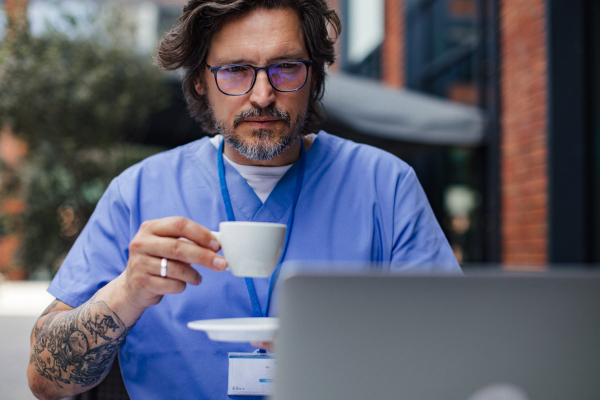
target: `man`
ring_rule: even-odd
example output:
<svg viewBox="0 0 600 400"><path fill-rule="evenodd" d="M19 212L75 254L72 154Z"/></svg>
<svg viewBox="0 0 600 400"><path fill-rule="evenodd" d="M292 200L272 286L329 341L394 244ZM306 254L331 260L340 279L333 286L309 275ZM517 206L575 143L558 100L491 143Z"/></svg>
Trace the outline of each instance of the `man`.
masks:
<svg viewBox="0 0 600 400"><path fill-rule="evenodd" d="M154 156L124 172L112 182L48 290L57 298L43 314L34 328L28 376L33 392L40 398L58 398L88 390L103 379L118 353L127 390L132 399L227 399L228 352L254 351L250 344L212 342L203 334L185 327L190 320L255 316L245 280L223 271L227 264L209 230L217 230L219 222L230 219L288 223L289 240L284 260L369 262L380 265L382 269L460 271L413 172L405 163L382 151L311 130L320 117L319 99L323 92L325 66L334 62L333 42L341 27L337 16L323 0L193 0L185 6L179 25L158 46L158 62L164 69L185 69L184 88L190 111L208 129L221 134ZM269 279L252 279L260 306L266 305Z"/></svg>

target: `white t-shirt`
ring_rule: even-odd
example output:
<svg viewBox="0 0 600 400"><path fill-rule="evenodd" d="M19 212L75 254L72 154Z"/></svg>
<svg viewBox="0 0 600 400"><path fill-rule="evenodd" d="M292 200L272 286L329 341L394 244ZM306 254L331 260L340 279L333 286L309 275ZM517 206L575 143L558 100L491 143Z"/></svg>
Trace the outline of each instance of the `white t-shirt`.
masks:
<svg viewBox="0 0 600 400"><path fill-rule="evenodd" d="M275 167L265 166L257 166L243 165L235 163L229 159L223 154L224 158L231 166L235 168L246 181L263 203L264 203L281 178L289 169L293 164ZM210 139L211 143L218 149L220 143L223 138L222 134L218 134L211 138ZM313 133L307 135L313 142L317 135Z"/></svg>

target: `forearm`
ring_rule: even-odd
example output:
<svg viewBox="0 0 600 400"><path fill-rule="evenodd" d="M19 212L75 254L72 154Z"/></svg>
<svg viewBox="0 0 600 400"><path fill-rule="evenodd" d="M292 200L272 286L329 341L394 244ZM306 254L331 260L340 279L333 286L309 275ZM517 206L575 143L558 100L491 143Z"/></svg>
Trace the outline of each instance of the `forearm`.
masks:
<svg viewBox="0 0 600 400"><path fill-rule="evenodd" d="M204 265L216 271L223 271L226 266L225 260L215 253L220 248L209 230L190 220L180 217L170 217L162 219L144 222L130 244L127 268L122 274L102 288L86 303L75 309L61 302L47 310L38 321L31 336L31 355L27 373L32 392L40 399L57 399L86 391L98 384L105 377L129 331L146 309L159 303L165 294L182 293L187 284L198 285L201 281L200 273L190 264ZM168 259L168 273L162 274L162 258Z"/></svg>
<svg viewBox="0 0 600 400"><path fill-rule="evenodd" d="M53 310L52 305L38 321L33 331L31 339L31 354L27 372L31 389L39 399L56 399L87 391L102 381L111 367L120 346L124 341L130 329L143 311L131 307L118 289L120 277L99 291L90 300L79 307L68 311L62 310Z"/></svg>

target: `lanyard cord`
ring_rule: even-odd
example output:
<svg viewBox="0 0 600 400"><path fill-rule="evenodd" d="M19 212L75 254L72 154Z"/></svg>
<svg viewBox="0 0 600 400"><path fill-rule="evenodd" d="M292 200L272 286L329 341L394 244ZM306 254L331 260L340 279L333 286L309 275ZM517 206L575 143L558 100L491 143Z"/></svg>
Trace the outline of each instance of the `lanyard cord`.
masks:
<svg viewBox="0 0 600 400"><path fill-rule="evenodd" d="M306 164L304 140L301 137L301 155L299 160L299 164L293 201L287 224L286 236L284 245L280 259L270 279L267 301L264 310L261 310L260 304L253 280L250 278L245 278L246 283L250 297L254 317L267 317L269 310L271 296L278 278L282 263L286 253L287 247L289 241L295 208L301 191ZM223 157L224 137L220 143L217 156L218 160L218 168L220 187L227 215L228 221L235 221L235 218L225 177L225 171Z"/></svg>

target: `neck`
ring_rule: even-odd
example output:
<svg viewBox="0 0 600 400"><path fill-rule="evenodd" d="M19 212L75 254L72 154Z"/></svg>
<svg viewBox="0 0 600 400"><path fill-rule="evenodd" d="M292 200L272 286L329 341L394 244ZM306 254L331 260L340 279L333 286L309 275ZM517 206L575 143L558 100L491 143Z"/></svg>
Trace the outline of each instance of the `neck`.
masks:
<svg viewBox="0 0 600 400"><path fill-rule="evenodd" d="M256 160L250 159L241 154L226 142L224 144L224 155L236 164L256 166L270 166L272 167L288 165L295 163L300 157L301 143L298 139L303 137L299 135L290 146L277 156L269 160ZM305 138L305 147L307 150L309 146Z"/></svg>

